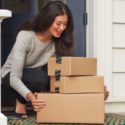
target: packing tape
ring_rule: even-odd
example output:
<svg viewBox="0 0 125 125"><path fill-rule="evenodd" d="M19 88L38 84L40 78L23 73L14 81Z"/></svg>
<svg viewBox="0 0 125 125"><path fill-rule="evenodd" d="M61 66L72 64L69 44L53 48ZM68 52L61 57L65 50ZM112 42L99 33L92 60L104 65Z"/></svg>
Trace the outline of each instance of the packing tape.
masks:
<svg viewBox="0 0 125 125"><path fill-rule="evenodd" d="M59 70L55 70L56 81L58 81L59 83L60 79L61 71ZM57 64L61 64L61 62L62 58L60 56L56 56L56 62Z"/></svg>
<svg viewBox="0 0 125 125"><path fill-rule="evenodd" d="M61 71L59 70L55 70L55 76L59 76L57 77L61 76Z"/></svg>
<svg viewBox="0 0 125 125"><path fill-rule="evenodd" d="M62 58L57 56L56 57L56 62L57 64L61 64Z"/></svg>
<svg viewBox="0 0 125 125"><path fill-rule="evenodd" d="M59 93L59 87L55 87L55 93Z"/></svg>
<svg viewBox="0 0 125 125"><path fill-rule="evenodd" d="M56 76L56 81L60 82L60 76Z"/></svg>
<svg viewBox="0 0 125 125"><path fill-rule="evenodd" d="M59 70L55 70L56 81L58 81L59 83L60 79L61 71Z"/></svg>

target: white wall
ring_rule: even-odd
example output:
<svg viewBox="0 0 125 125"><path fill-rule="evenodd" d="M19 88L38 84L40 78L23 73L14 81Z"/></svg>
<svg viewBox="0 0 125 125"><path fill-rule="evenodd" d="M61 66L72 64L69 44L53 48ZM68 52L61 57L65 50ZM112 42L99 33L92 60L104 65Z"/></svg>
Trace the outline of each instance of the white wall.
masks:
<svg viewBox="0 0 125 125"><path fill-rule="evenodd" d="M87 57L97 57L98 61L98 75L103 75L105 78L105 85L107 85L109 92L110 90L110 95L108 99L105 103L105 112L125 112L125 65L124 67L125 61L125 0L96 0L90 1L92 0L87 0L87 9L89 17L88 16L87 36Z"/></svg>
<svg viewBox="0 0 125 125"><path fill-rule="evenodd" d="M113 10L112 15L113 15L112 24L112 47L113 55L112 53L113 61L113 72L112 70L113 74L113 95L114 99L116 97L122 98L121 97L125 98L125 0L113 0L112 3L113 7L112 5Z"/></svg>

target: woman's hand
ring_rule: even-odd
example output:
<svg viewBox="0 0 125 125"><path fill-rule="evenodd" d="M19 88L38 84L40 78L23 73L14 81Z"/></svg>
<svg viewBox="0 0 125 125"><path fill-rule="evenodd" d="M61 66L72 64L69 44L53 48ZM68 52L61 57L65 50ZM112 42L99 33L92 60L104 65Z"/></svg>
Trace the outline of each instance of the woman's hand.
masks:
<svg viewBox="0 0 125 125"><path fill-rule="evenodd" d="M34 108L34 111L39 112L41 108L42 108L46 105L46 101L44 100L38 100L37 97L38 93L34 93L34 95L31 100L32 104Z"/></svg>
<svg viewBox="0 0 125 125"><path fill-rule="evenodd" d="M104 85L104 100L106 101L107 100L109 95L109 91L105 89L107 89L107 87L108 86Z"/></svg>
<svg viewBox="0 0 125 125"><path fill-rule="evenodd" d="M38 93L34 93L34 94L30 92L27 94L27 99L29 99L31 101L34 108L34 111L39 112L41 108L42 108L46 105L46 101L44 100L38 100L37 97Z"/></svg>

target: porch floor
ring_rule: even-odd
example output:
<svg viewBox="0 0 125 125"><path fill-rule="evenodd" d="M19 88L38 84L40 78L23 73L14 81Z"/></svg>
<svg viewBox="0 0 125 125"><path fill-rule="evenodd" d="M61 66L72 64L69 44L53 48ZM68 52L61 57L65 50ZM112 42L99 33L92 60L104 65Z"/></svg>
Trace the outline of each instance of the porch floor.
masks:
<svg viewBox="0 0 125 125"><path fill-rule="evenodd" d="M5 116L6 114L6 112L10 111L11 113L10 114L12 115L7 114L7 118L12 118L16 119L16 117L14 115L14 110L13 106L2 106L2 109L1 107L2 111L1 109L2 112ZM110 114L114 116L116 116L120 118L125 118L125 113L116 113L118 114L114 113L107 113L105 114ZM33 115L29 115L29 118L36 118L36 115L34 114L33 107L29 106L28 105L27 110L33 112L31 114ZM8 125L10 125L9 123Z"/></svg>
<svg viewBox="0 0 125 125"><path fill-rule="evenodd" d="M15 117L14 112L14 107L12 106L2 106L1 111L6 117L7 115L7 118L12 118L16 119L18 117ZM36 115L34 114L33 107L29 106L28 105L27 109L30 113L31 112L32 115L29 115L29 118L36 118ZM9 123L6 125L11 125ZM9 114L10 114L10 115L9 116Z"/></svg>

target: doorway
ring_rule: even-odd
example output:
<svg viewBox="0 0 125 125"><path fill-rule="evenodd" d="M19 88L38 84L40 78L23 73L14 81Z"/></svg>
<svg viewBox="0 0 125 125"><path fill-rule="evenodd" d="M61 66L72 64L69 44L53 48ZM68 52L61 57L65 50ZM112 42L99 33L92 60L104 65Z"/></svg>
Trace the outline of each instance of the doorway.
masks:
<svg viewBox="0 0 125 125"><path fill-rule="evenodd" d="M2 57L1 56L2 63L1 61L2 67L5 62L16 40L16 38L14 35L14 34L16 30L21 24L27 20L32 18L37 15L44 6L51 1L56 1L56 0L11 0L13 1L7 0L1 0L0 2L2 3L1 8L3 9L7 9L12 11L12 17L4 20L3 19L1 32L2 42L2 51L1 53ZM83 22L83 13L87 12L86 11L86 0L58 0L57 1L61 1L68 5L72 12L74 21L74 34L75 44L74 51L76 55L76 56L85 57L86 55L86 27ZM1 88L2 94L2 105L12 105L13 103L13 99L14 93L8 92L4 87L2 84L2 90Z"/></svg>

